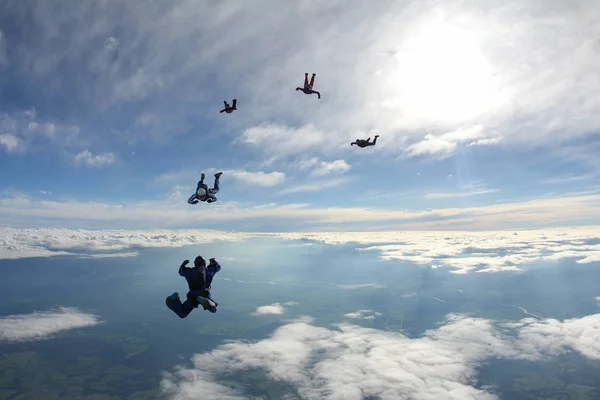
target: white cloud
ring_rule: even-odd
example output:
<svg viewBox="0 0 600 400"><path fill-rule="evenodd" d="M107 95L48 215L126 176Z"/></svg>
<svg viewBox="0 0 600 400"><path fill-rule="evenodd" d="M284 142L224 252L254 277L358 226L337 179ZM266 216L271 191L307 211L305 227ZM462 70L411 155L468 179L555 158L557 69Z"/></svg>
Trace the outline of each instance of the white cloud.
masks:
<svg viewBox="0 0 600 400"><path fill-rule="evenodd" d="M352 313L350 313L344 314L345 317L353 319L357 319L372 320L382 315L382 313L373 311L368 309L362 309Z"/></svg>
<svg viewBox="0 0 600 400"><path fill-rule="evenodd" d="M332 174L337 174L344 173L350 170L351 166L343 160L336 160L332 162L327 162L323 161L314 169L312 175L317 176L324 176Z"/></svg>
<svg viewBox="0 0 600 400"><path fill-rule="evenodd" d="M276 194L280 195L307 192L314 192L341 186L349 182L349 179L345 178L331 178L326 180L316 180L309 183L295 185L279 191Z"/></svg>
<svg viewBox="0 0 600 400"><path fill-rule="evenodd" d="M141 231L106 230L100 231L57 229L42 228L36 229L17 229L0 227L0 259L11 259L35 257L45 257L61 255L77 255L81 257L127 257L134 256L136 252L124 252L123 250L142 248L179 247L216 241L232 241L241 240L249 236L245 234L205 230L191 230L169 231L163 230Z"/></svg>
<svg viewBox="0 0 600 400"><path fill-rule="evenodd" d="M545 184L553 184L568 183L589 180L591 179L595 176L591 174L588 174L584 175L574 175L564 176L548 179L541 180L540 183Z"/></svg>
<svg viewBox="0 0 600 400"><path fill-rule="evenodd" d="M126 228L196 227L200 221L207 228L209 223L222 229L224 223L230 223L229 228L239 229L241 221L255 221L277 227L269 230L307 230L332 231L347 229L343 224L352 223L355 230L416 230L515 229L572 224L587 224L598 223L596 216L600 215L600 194L569 194L562 197L541 197L531 200L517 202L457 208L444 208L432 210L405 210L364 207L332 207L324 208L310 207L306 204L272 204L252 206L233 202L218 202L210 206L211 213L197 213L198 207L193 207L180 200L168 199L115 203L45 200L14 195L0 198L0 224L14 226L31 225L32 219L36 225L55 226L71 226L91 228L105 227ZM331 179L327 182L317 182L308 186L292 186L283 190L278 194L298 192L311 189L317 191L330 185L338 185L344 182Z"/></svg>
<svg viewBox="0 0 600 400"><path fill-rule="evenodd" d="M579 318L575 318L562 321L554 319L537 320L532 318L523 320L519 323L510 326L519 328L519 338L526 353L532 354L535 357L541 357L545 354L554 355L565 353L572 349L577 351L586 357L591 359L600 360L600 313Z"/></svg>
<svg viewBox="0 0 600 400"><path fill-rule="evenodd" d="M272 159L280 159L281 157L298 154L302 154L317 147L321 147L326 136L324 132L317 130L311 122L306 125L297 129L285 126L273 124L262 124L252 128L246 129L241 137L239 138L239 142L255 146L265 150L272 155Z"/></svg>
<svg viewBox="0 0 600 400"><path fill-rule="evenodd" d="M525 263L542 260L551 261L559 261L565 259L573 259L580 264L600 261L600 244L590 244L600 239L600 227L580 227L576 228L552 228L541 230L532 230L520 231L518 236L506 231L490 232L379 232L281 233L273 234L283 238L295 240L312 240L332 244L341 244L354 243L365 246L360 250L380 252L382 259L407 261L418 264L450 268L454 273L516 271Z"/></svg>
<svg viewBox="0 0 600 400"><path fill-rule="evenodd" d="M9 134L0 134L0 145L1 145L5 147L7 152L11 153L12 152L16 152L22 149L23 147L23 143L21 139L16 136Z"/></svg>
<svg viewBox="0 0 600 400"><path fill-rule="evenodd" d="M113 153L106 153L95 155L93 155L90 151L86 149L74 156L75 163L79 165L83 164L89 166L96 167L100 167L109 165L114 163L115 157Z"/></svg>
<svg viewBox="0 0 600 400"><path fill-rule="evenodd" d="M251 185L256 185L261 186L270 187L282 184L285 180L285 173L281 172L274 172L266 173L262 171L254 172L235 170L228 170L223 173L233 176L236 179L244 183Z"/></svg>
<svg viewBox="0 0 600 400"><path fill-rule="evenodd" d="M75 308L60 307L59 309L42 312L35 312L30 314L12 315L0 317L0 340L9 341L21 341L40 340L49 338L58 333L74 329L93 326L100 323L99 318L92 314L83 313Z"/></svg>
<svg viewBox="0 0 600 400"><path fill-rule="evenodd" d="M497 136L493 137L487 137L482 125L477 125L466 128L463 128L437 136L429 134L425 136L424 140L413 144L409 146L406 152L409 157L424 155L434 155L440 158L445 158L453 154L459 144L463 144L469 142L467 146L471 146L492 145L500 142L501 137Z"/></svg>
<svg viewBox="0 0 600 400"><path fill-rule="evenodd" d="M265 315L269 314L280 315L285 313L286 311L285 307L282 304L278 303L274 303L274 304L263 306L258 307L254 313L254 315Z"/></svg>
<svg viewBox="0 0 600 400"><path fill-rule="evenodd" d="M159 121L159 118L155 115L151 113L146 112L142 114L135 120L135 125L138 126L144 127L156 125Z"/></svg>
<svg viewBox="0 0 600 400"><path fill-rule="evenodd" d="M456 198L469 197L478 195L489 194L498 192L498 189L479 189L472 191L455 192L439 193L434 193L426 194L424 198L433 199Z"/></svg>
<svg viewBox="0 0 600 400"><path fill-rule="evenodd" d="M40 134L53 141L61 143L71 144L76 141L80 131L79 126L67 125L62 125L51 123L39 123L31 120L27 128L30 133L36 134Z"/></svg>
<svg viewBox="0 0 600 400"><path fill-rule="evenodd" d="M370 283L366 283L364 284L336 284L334 285L336 288L348 290L354 290L364 288L373 288L377 289L380 288L384 288L387 286L378 284Z"/></svg>
<svg viewBox="0 0 600 400"><path fill-rule="evenodd" d="M598 341L600 314L591 316L561 322L526 319L513 324L503 324L502 330L489 320L458 315L449 315L445 324L436 329L427 330L420 338L410 338L400 333L366 328L348 324L340 324L336 330L313 326L310 319L299 320L280 327L268 338L255 342L239 341L227 343L208 353L196 354L193 358L191 367L178 366L173 374L166 375L161 385L165 394L173 398L185 395L191 397L204 395L216 381L236 376L239 372L256 369L264 370L268 379L284 382L293 387L302 399L340 398L357 400L367 397L386 399L408 398L415 399L498 399L497 395L488 388L477 388L477 367L490 358L499 358L534 361L566 350L570 348L589 358L599 358ZM227 389L241 397L244 388L240 385ZM508 336L513 331L518 336Z"/></svg>

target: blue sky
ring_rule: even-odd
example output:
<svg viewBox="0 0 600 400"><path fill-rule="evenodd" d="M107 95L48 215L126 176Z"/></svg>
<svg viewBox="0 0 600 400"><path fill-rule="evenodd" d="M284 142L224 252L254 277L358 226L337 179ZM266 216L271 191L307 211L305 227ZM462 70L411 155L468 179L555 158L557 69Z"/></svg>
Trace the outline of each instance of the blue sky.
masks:
<svg viewBox="0 0 600 400"><path fill-rule="evenodd" d="M372 4L359 1L149 1L142 4L120 1L64 3L52 0L12 2L3 6L0 28L0 225L19 227L51 226L83 228L210 228L243 230L516 229L598 223L600 212L599 172L600 84L600 3L549 1L488 2L382 1ZM191 206L186 203L202 170L211 180L216 169L224 171L218 203ZM306 73L317 73L315 88L322 93L322 100L294 91ZM354 138L381 135L377 146L361 149L348 145ZM237 97L240 109L231 115L219 113L223 102Z"/></svg>

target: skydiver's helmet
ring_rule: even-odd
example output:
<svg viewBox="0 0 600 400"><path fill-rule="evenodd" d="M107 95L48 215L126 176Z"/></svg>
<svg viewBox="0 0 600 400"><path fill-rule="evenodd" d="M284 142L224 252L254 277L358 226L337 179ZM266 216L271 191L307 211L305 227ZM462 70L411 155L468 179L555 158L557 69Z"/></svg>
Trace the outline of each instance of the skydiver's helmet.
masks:
<svg viewBox="0 0 600 400"><path fill-rule="evenodd" d="M197 268L202 268L206 266L206 263L203 257L199 255L199 256L196 257L194 261L194 266Z"/></svg>
<svg viewBox="0 0 600 400"><path fill-rule="evenodd" d="M206 197L206 192L204 188L199 188L196 193L198 197L203 198L205 195Z"/></svg>

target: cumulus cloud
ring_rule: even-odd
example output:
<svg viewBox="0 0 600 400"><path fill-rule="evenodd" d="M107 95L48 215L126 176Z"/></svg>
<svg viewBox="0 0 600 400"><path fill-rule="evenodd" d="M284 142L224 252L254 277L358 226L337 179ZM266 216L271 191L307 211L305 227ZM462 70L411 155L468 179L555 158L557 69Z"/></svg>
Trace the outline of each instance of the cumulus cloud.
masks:
<svg viewBox="0 0 600 400"><path fill-rule="evenodd" d="M600 360L600 313L579 318L573 318L562 321L555 319L546 319L542 320L534 319L525 319L517 323L508 325L511 327L517 327L519 330L519 339L526 354L531 354L532 357L539 358L545 354L554 355L565 353L572 350L577 351L586 357L591 359Z"/></svg>
<svg viewBox="0 0 600 400"><path fill-rule="evenodd" d="M107 153L99 154L95 155L86 149L77 154L73 158L77 165L84 165L94 167L100 167L109 165L114 163L115 157L113 153Z"/></svg>
<svg viewBox="0 0 600 400"><path fill-rule="evenodd" d="M384 260L399 260L437 267L446 267L459 274L474 272L484 273L506 271L519 271L522 264L539 260L558 261L571 258L582 264L600 261L600 244L596 244L600 237L600 227L578 227L576 228L553 228L542 230L533 230L521 231L517 236L510 232L456 232L345 232L281 233L273 234L286 239L319 241L329 244L339 244L356 243L364 251L378 251Z"/></svg>
<svg viewBox="0 0 600 400"><path fill-rule="evenodd" d="M382 313L373 311L368 309L362 309L352 313L350 313L344 314L345 317L353 319L357 319L372 320L382 315Z"/></svg>
<svg viewBox="0 0 600 400"><path fill-rule="evenodd" d="M274 303L274 304L263 306L258 307L254 313L254 315L265 315L269 314L280 315L285 313L286 311L285 307L282 304L278 303Z"/></svg>
<svg viewBox="0 0 600 400"><path fill-rule="evenodd" d="M12 315L0 317L0 340L9 341L26 341L47 339L56 334L66 331L79 328L94 326L100 323L98 316L81 312L75 308L61 307L55 310L40 312L35 312L30 314Z"/></svg>
<svg viewBox="0 0 600 400"><path fill-rule="evenodd" d="M344 173L350 170L351 166L343 160L336 160L332 162L327 162L323 161L313 170L312 175L317 176L327 176L325 175Z"/></svg>
<svg viewBox="0 0 600 400"><path fill-rule="evenodd" d="M0 137L0 145L4 146L7 152L11 153L12 152L16 152L22 149L23 145L22 140L17 137L13 135L9 134L1 134Z"/></svg>
<svg viewBox="0 0 600 400"><path fill-rule="evenodd" d="M240 181L249 185L255 185L269 187L278 185L282 184L285 180L285 173L281 172L271 172L267 173L262 171L254 172L235 170L226 170L225 173L232 176L236 179Z"/></svg>
<svg viewBox="0 0 600 400"><path fill-rule="evenodd" d="M141 231L104 230L100 231L57 229L46 228L32 229L17 229L0 227L0 259L12 259L34 257L45 257L63 255L76 255L82 257L125 257L136 256L135 252L122 250L141 248L178 247L224 240L229 241L241 240L249 236L245 234L219 231L195 230L165 231L167 230Z"/></svg>
<svg viewBox="0 0 600 400"><path fill-rule="evenodd" d="M424 140L413 144L409 146L406 152L408 157L412 157L424 155L434 155L439 158L443 159L453 154L459 144L463 144L468 143L467 146L473 146L490 145L498 143L501 139L500 137L487 137L482 125L478 125L460 129L437 136L429 134L425 136Z"/></svg>
<svg viewBox="0 0 600 400"><path fill-rule="evenodd" d="M600 333L600 314L561 322L525 320L499 327L489 320L461 315L448 315L446 323L436 329L426 331L420 338L410 338L400 333L366 328L348 324L339 324L335 330L311 325L311 320L298 320L278 328L269 338L251 343L239 341L225 344L208 353L196 354L192 359L192 367L178 366L173 373L166 374L161 384L164 393L174 398L185 396L199 396L213 389L214 382L233 377L237 373L258 368L264 371L269 379L284 382L292 386L300 397L306 399L338 398L361 399L368 397L387 399L405 398L416 399L498 399L497 395L487 389L477 387L477 367L489 358L521 359L534 361L570 349L580 352L585 357L598 358L598 342L591 340ZM240 385L228 388L229 392L241 397L244 388ZM566 329L553 329L554 325Z"/></svg>

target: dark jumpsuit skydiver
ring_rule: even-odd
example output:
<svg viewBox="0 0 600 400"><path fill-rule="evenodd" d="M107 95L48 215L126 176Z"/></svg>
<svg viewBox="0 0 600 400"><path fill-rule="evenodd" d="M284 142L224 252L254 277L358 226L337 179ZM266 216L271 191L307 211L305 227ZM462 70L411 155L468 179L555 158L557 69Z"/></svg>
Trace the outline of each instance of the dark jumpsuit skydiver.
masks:
<svg viewBox="0 0 600 400"><path fill-rule="evenodd" d="M205 175L203 172L201 175L201 180L198 182L196 191L188 200L188 204L196 204L200 201L210 203L218 201L215 195L219 192L219 179L223 172L219 172L214 175L215 179L214 186L211 190L204 182Z"/></svg>
<svg viewBox="0 0 600 400"><path fill-rule="evenodd" d="M188 283L189 289L186 301L182 304L177 292L166 298L166 305L181 318L187 317L191 312L195 308L202 304L204 310L208 310L213 313L217 312L218 303L213 300L210 294L211 284L215 274L221 270L220 264L212 257L207 268L204 258L199 255L194 261L194 268L186 267L190 260L185 260L179 268L179 275L184 277Z"/></svg>
<svg viewBox="0 0 600 400"><path fill-rule="evenodd" d="M319 99L321 98L320 92L311 89L313 88L313 87L316 74L314 72L312 75L310 82L310 84L308 80L308 73L305 73L305 75L304 88L297 87L295 91L302 91L306 94L311 94L315 93L317 94Z"/></svg>
<svg viewBox="0 0 600 400"><path fill-rule="evenodd" d="M356 141L351 143L351 146L356 144L358 146L362 148L375 145L379 136L380 135L375 135L374 138L373 142L370 142L370 137L367 139L366 140L362 139L356 139Z"/></svg>
<svg viewBox="0 0 600 400"><path fill-rule="evenodd" d="M220 114L221 113L225 112L229 114L236 110L237 110L237 99L233 99L231 107L225 100L224 102L225 108L222 110L220 110Z"/></svg>

